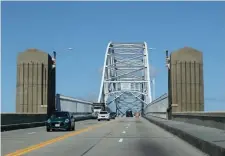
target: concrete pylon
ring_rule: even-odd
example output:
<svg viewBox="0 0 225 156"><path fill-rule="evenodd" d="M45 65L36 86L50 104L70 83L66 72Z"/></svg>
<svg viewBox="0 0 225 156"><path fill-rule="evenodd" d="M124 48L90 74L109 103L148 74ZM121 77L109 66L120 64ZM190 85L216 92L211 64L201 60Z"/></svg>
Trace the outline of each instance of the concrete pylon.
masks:
<svg viewBox="0 0 225 156"><path fill-rule="evenodd" d="M52 57L47 53L41 51L37 49L29 49L19 54L17 60L17 80L16 91L17 89L16 98L16 112L21 113L49 113L55 109L55 70L52 66Z"/></svg>
<svg viewBox="0 0 225 156"><path fill-rule="evenodd" d="M170 89L169 90L169 94L171 97L172 112L176 112L197 111L204 111L204 92L203 69L203 59L202 52L199 51L195 49L188 47L186 47L174 52L170 55L170 59L169 82Z"/></svg>

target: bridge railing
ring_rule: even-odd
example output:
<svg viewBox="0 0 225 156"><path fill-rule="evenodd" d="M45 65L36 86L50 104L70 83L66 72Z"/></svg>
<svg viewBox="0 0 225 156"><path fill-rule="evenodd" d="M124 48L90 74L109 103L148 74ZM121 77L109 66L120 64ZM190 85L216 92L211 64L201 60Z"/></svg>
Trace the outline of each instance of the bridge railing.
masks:
<svg viewBox="0 0 225 156"><path fill-rule="evenodd" d="M172 120L174 120L189 123L193 124L198 125L215 128L225 130L225 111L215 112L205 112L193 111L191 112L173 112L172 116Z"/></svg>
<svg viewBox="0 0 225 156"><path fill-rule="evenodd" d="M93 102L82 100L74 98L67 96L62 95L60 94L56 94L56 110L63 111L67 111L78 114L78 113L83 114L91 114L92 112L92 110Z"/></svg>
<svg viewBox="0 0 225 156"><path fill-rule="evenodd" d="M225 113L224 111L216 112L190 111L187 111L185 112L172 112L171 117L172 120L184 122L202 126L211 127L219 129L225 130ZM168 114L167 110L169 107L168 98L168 94L165 94L153 101L145 107L144 112L145 117L149 118L150 117L156 117L166 119L168 119Z"/></svg>
<svg viewBox="0 0 225 156"><path fill-rule="evenodd" d="M167 110L169 106L168 99L168 94L166 93L164 94L153 101L144 108L144 113L146 117L148 116L152 116L161 118L165 119L169 118L166 116L168 116L167 114Z"/></svg>
<svg viewBox="0 0 225 156"><path fill-rule="evenodd" d="M34 127L44 126L47 119L48 118L46 113L1 113L1 131L5 131L10 130L27 128ZM66 96L57 93L56 98L56 110L61 111L68 111L74 116L76 121L84 120L88 119L92 119L92 107L93 103L88 101L81 100Z"/></svg>

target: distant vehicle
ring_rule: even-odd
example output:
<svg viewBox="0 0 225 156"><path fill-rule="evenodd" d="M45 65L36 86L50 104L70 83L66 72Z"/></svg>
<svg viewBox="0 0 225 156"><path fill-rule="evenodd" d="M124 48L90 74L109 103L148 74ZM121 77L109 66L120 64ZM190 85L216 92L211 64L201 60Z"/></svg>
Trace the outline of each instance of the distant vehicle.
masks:
<svg viewBox="0 0 225 156"><path fill-rule="evenodd" d="M98 121L103 120L108 120L109 122L110 118L110 113L109 113L106 111L101 111L98 115Z"/></svg>
<svg viewBox="0 0 225 156"><path fill-rule="evenodd" d="M117 112L111 112L110 114L110 118L113 119L115 119L117 114L115 113Z"/></svg>
<svg viewBox="0 0 225 156"><path fill-rule="evenodd" d="M52 130L65 130L69 131L71 130L75 130L75 120L73 116L73 115L66 111L55 111L57 112L53 112L50 117L47 121L46 126L46 131L48 132Z"/></svg>
<svg viewBox="0 0 225 156"><path fill-rule="evenodd" d="M127 110L126 113L126 117L133 117L133 114L131 110Z"/></svg>
<svg viewBox="0 0 225 156"><path fill-rule="evenodd" d="M140 117L140 113L138 112L136 112L135 115L136 118L139 118Z"/></svg>
<svg viewBox="0 0 225 156"><path fill-rule="evenodd" d="M94 106L93 111L93 115L96 119L98 116L98 115L102 109L102 107L98 106Z"/></svg>
<svg viewBox="0 0 225 156"><path fill-rule="evenodd" d="M104 111L104 103L93 103L93 113L92 114L94 118L97 118L99 113L101 112L99 111Z"/></svg>

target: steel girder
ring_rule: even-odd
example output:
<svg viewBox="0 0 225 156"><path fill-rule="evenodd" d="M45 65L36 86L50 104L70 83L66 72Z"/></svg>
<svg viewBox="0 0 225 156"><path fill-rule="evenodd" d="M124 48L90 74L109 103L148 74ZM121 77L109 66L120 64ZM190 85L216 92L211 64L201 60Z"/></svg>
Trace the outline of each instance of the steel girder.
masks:
<svg viewBox="0 0 225 156"><path fill-rule="evenodd" d="M130 109L134 111L134 112L138 112L142 111L144 107L152 101L150 77L150 73L148 59L148 50L146 42L142 43L116 43L110 42L107 47L105 55L105 59L102 73L102 77L99 95L98 102L104 102L108 107L113 105L117 112L125 114L126 110Z"/></svg>

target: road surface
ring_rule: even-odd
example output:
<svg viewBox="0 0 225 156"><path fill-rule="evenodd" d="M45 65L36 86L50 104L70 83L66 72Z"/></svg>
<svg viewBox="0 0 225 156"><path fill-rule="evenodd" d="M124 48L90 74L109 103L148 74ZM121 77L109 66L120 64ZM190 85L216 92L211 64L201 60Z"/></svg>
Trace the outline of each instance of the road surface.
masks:
<svg viewBox="0 0 225 156"><path fill-rule="evenodd" d="M129 118L123 117L115 120L107 121L101 121L91 120L81 121L76 123L76 130L71 132L46 132L45 127L31 128L27 129L2 132L2 155L13 156L17 155L34 156L100 156L204 156L206 155L194 147L146 120L142 118L138 119L134 118Z"/></svg>

